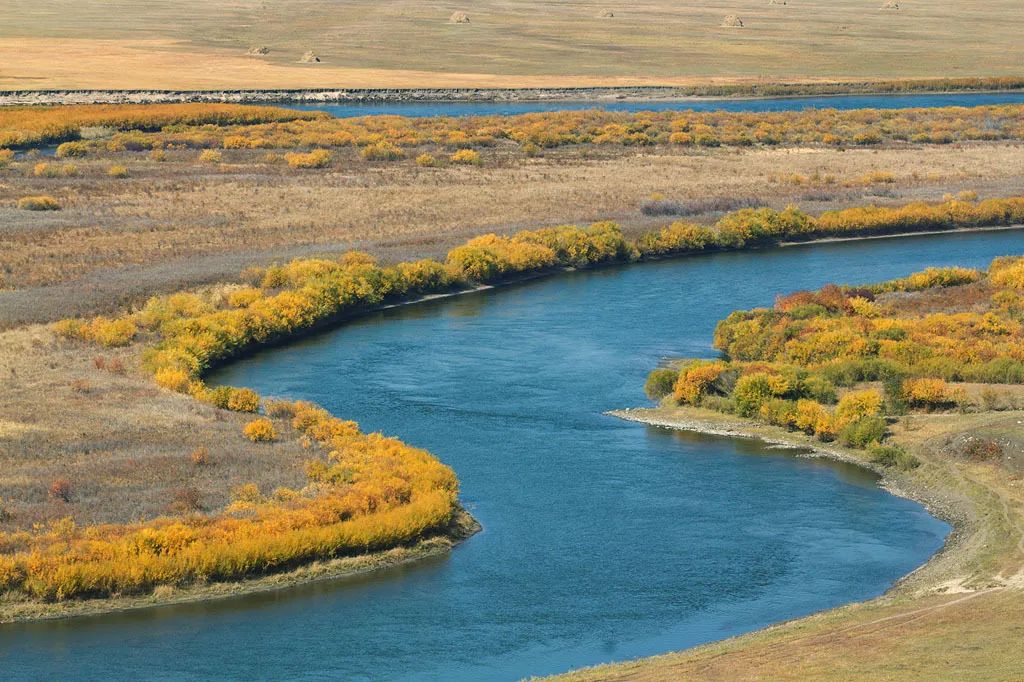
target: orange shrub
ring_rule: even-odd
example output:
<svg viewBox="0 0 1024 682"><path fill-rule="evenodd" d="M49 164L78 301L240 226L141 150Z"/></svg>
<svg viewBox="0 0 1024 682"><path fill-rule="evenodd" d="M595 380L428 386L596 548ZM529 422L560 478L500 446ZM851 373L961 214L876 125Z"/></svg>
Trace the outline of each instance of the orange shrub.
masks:
<svg viewBox="0 0 1024 682"><path fill-rule="evenodd" d="M154 379L157 384L172 391L183 393L188 391L191 380L190 375L183 370L171 367L162 367L155 372Z"/></svg>
<svg viewBox="0 0 1024 682"><path fill-rule="evenodd" d="M482 162L480 154L476 150L470 149L460 149L451 155L451 161L456 164L465 165L481 165Z"/></svg>
<svg viewBox="0 0 1024 682"><path fill-rule="evenodd" d="M721 362L697 362L681 370L673 389L673 397L678 403L696 405L726 368L725 364Z"/></svg>
<svg viewBox="0 0 1024 682"><path fill-rule="evenodd" d="M260 400L259 396L255 391L245 388L239 388L231 391L227 401L227 409L234 411L245 412L256 412L259 408Z"/></svg>
<svg viewBox="0 0 1024 682"><path fill-rule="evenodd" d="M254 442L272 442L276 440L278 436L273 424L268 418L258 418L251 421L246 424L243 431L245 436L250 440Z"/></svg>
<svg viewBox="0 0 1024 682"><path fill-rule="evenodd" d="M903 391L907 400L911 405L929 408L946 406L955 402L955 397L947 382L939 378L916 378L905 380L902 385Z"/></svg>
<svg viewBox="0 0 1024 682"><path fill-rule="evenodd" d="M35 196L26 196L19 199L17 203L17 207L22 210L37 211L52 211L61 210L61 205L57 200L50 196L44 195L37 195Z"/></svg>
<svg viewBox="0 0 1024 682"><path fill-rule="evenodd" d="M289 166L293 168L321 168L329 166L332 160L332 156L330 152L324 149L317 149L306 153L286 153L284 157Z"/></svg>

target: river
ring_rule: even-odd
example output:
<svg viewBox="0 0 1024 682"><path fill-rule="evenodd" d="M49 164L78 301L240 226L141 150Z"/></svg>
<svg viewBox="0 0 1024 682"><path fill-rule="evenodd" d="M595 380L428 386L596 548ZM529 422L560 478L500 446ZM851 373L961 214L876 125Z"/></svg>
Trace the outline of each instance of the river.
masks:
<svg viewBox="0 0 1024 682"><path fill-rule="evenodd" d="M284 102L281 106L303 110L325 111L336 117L352 117L389 114L410 117L489 115L510 115L534 112L598 109L613 111L653 111L676 110L754 112L799 111L807 109L829 109L848 110L869 108L888 109L923 107L973 106L1024 103L1024 93L1016 92L998 93L937 93L898 95L850 95L762 98L738 98L669 100L533 101L509 102L361 102L300 104Z"/></svg>
<svg viewBox="0 0 1024 682"><path fill-rule="evenodd" d="M576 273L372 314L325 333L253 356L221 370L211 381L256 387L261 393L314 400L346 418L429 449L459 473L464 503L485 528L446 556L369 575L203 604L171 606L105 616L0 627L0 666L7 679L190 679L507 680L679 649L879 594L938 550L950 529L917 504L881 491L873 475L849 465L800 458L749 440L685 434L604 417L607 409L647 404L641 390L645 374L667 356L715 356L709 343L715 322L736 308L771 304L775 293L836 282L867 282L904 275L930 265L984 266L995 255L1024 252L1024 230L821 244L704 256Z"/></svg>

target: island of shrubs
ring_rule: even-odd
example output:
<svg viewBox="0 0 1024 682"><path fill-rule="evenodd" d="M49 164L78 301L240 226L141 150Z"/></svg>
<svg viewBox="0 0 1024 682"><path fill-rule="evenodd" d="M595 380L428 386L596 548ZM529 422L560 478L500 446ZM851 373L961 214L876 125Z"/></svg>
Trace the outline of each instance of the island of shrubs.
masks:
<svg viewBox="0 0 1024 682"><path fill-rule="evenodd" d="M632 241L614 223L548 228L506 236L484 235L451 250L445 263L427 260L382 266L365 254L351 252L338 259L307 259L245 271L239 283L151 298L141 309L120 317L65 320L54 325L58 334L111 347L143 343L142 364L160 386L228 410L262 414L247 425L244 435L258 447L290 428L323 445L329 456L307 462L308 487L266 500L248 495L215 514L156 519L135 524L76 528L73 523L0 536L0 588L50 600L144 592L158 585L186 585L209 580L230 580L286 569L311 560L396 546L447 526L458 506L455 474L427 453L378 434L362 434L355 423L343 421L310 404L267 401L249 389L205 384L202 377L212 367L253 348L298 334L383 303L568 267L584 267L670 255L739 248L821 236L896 232L1024 221L1024 198L833 211L815 218L798 210L747 209L727 215L712 227L679 223ZM732 318L719 329L718 343L734 360L695 364L673 378L672 390L677 400L708 405L717 400L744 414L756 414L822 435L871 444L881 440L876 417L885 397L872 389L843 395L832 409L837 387L884 375L892 363L900 363L901 394L908 400L934 401L942 386L905 381L935 376L924 372L915 328L888 319L869 293L828 292L805 303L784 302L779 310ZM806 351L786 346L787 356L773 356L779 315L803 325L824 325ZM833 363L827 373L816 368L830 356L862 350L852 318L878 326L869 348L886 348L885 355ZM1020 360L990 358L993 346L976 346L985 359L959 364L963 376L1000 371L1016 377ZM899 285L903 290L982 277L980 273L940 272ZM970 323L1001 329L1008 345L1020 331L996 309ZM1020 270L1016 262L998 265L986 282L1015 287ZM1001 306L1019 305L1010 293L1000 293ZM952 323L928 322L921 330L945 329ZM903 456L885 449L879 457Z"/></svg>
<svg viewBox="0 0 1024 682"><path fill-rule="evenodd" d="M723 354L722 359L689 361L676 368L657 369L647 378L647 395L681 405L699 406L805 432L824 441L837 440L848 446L868 449L879 464L909 468L916 466L916 460L897 446L886 443L888 417L914 410L972 409L976 404L991 408L997 400L991 387L972 398L957 382L989 384L1024 384L1024 257L997 258L985 272L963 268L932 268L908 277L859 288L828 286L816 292L800 292L778 299L774 308L735 312L718 324L713 343Z"/></svg>

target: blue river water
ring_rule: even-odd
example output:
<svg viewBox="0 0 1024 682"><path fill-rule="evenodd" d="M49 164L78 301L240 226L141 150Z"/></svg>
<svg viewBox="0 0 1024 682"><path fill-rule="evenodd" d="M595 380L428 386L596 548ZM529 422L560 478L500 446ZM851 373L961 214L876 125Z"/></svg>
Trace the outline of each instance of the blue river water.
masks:
<svg viewBox="0 0 1024 682"><path fill-rule="evenodd" d="M675 110L755 112L798 111L809 109L832 109L845 110L869 108L892 109L914 107L974 106L1024 103L1024 92L1002 93L960 93L938 94L818 96L778 98L661 100L643 101L548 101L522 102L379 102L326 104L314 103L305 104L282 103L282 106L304 110L325 111L336 117L352 117L389 114L411 117L491 115L510 115L534 112L598 109L613 111L654 111Z"/></svg>
<svg viewBox="0 0 1024 682"><path fill-rule="evenodd" d="M339 415L429 449L457 471L463 500L485 529L443 557L363 576L227 600L63 621L0 626L0 677L7 679L510 680L688 647L881 593L939 549L950 528L917 504L885 493L871 474L851 466L801 458L750 440L703 436L625 422L601 414L608 409L647 404L641 389L646 373L666 357L715 355L709 344L715 322L737 308L771 304L776 293L837 282L868 282L907 274L931 265L984 266L993 256L1024 252L1024 230L823 244L713 255L562 275L495 290L377 312L325 333L253 356L221 370L212 381L253 387L265 394L315 400Z"/></svg>

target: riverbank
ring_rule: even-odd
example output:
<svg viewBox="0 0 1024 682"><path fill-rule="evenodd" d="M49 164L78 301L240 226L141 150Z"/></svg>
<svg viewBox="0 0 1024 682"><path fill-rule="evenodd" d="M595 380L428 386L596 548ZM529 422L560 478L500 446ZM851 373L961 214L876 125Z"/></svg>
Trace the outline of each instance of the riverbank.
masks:
<svg viewBox="0 0 1024 682"><path fill-rule="evenodd" d="M1024 620L1024 492L1020 479L1024 412L924 415L894 426L894 440L911 450L923 465L908 472L882 468L867 461L862 451L818 443L801 434L697 408L663 407L613 411L614 416L655 426L731 437L752 438L800 452L797 456L823 457L856 464L880 474L880 484L892 493L918 501L955 528L939 553L876 599L831 610L686 651L582 670L556 678L568 682L591 680L764 679L939 679L955 670L978 680L1005 680L1019 675L1022 670L1016 647ZM992 464L958 461L940 449L954 434L977 436L1016 433L1014 460Z"/></svg>
<svg viewBox="0 0 1024 682"><path fill-rule="evenodd" d="M291 588L318 582L340 581L372 572L385 570L447 554L458 544L482 530L480 524L460 506L445 532L427 536L409 544L378 552L316 561L293 570L235 581L176 587L157 588L151 594L49 603L31 600L7 601L0 598L0 624L100 615L163 606L220 600Z"/></svg>
<svg viewBox="0 0 1024 682"><path fill-rule="evenodd" d="M216 89L203 90L111 89L0 90L0 106L29 105L192 103L229 103L262 104L288 103L319 104L363 103L371 104L438 103L593 102L595 106L610 102L679 102L683 107L688 102L719 99L742 99L815 97L839 97L847 95L976 94L1024 92L1024 78L939 79L817 82L758 82L727 84L666 85L587 87L394 88Z"/></svg>

